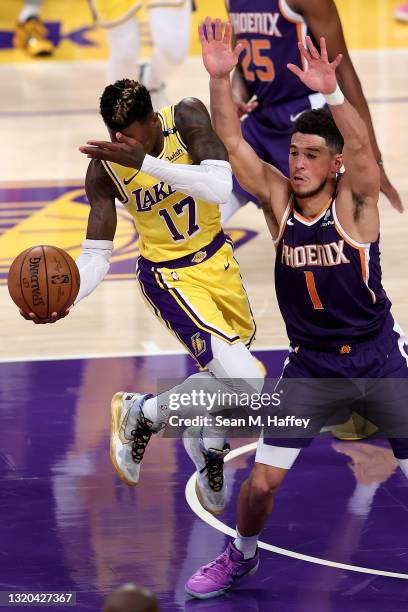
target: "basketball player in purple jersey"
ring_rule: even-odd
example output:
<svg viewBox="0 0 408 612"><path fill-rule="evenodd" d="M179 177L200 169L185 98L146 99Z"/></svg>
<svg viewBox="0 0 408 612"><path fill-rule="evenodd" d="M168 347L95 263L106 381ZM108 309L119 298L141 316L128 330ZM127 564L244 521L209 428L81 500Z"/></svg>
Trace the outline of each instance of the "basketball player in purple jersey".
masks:
<svg viewBox="0 0 408 612"><path fill-rule="evenodd" d="M385 173L380 150L376 140L368 106L363 93L360 82L348 53L339 16L333 0L251 0L227 0L226 3L235 38L243 47L239 62L233 73L233 93L239 114L248 114L243 120L242 131L244 137L261 159L272 164L288 177L289 171L287 154L294 122L301 112L326 105L324 97L296 79L286 68L287 62L302 67L302 61L297 45L308 33L314 41L325 35L327 42L329 60L333 60L341 52L344 58L338 70L337 77L342 91L366 123L375 158L380 167L381 190L396 210L403 212L401 199ZM254 198L234 180L234 192L229 204L222 209L222 222L226 222L240 205Z"/></svg>
<svg viewBox="0 0 408 612"><path fill-rule="evenodd" d="M289 151L289 180L272 166L262 161L243 138L233 99L229 74L236 64L242 49L240 45L230 52L231 25L222 26L221 20L216 20L214 36L211 19L207 17L206 28L200 27L204 64L210 75L211 110L214 127L227 149L233 170L242 186L260 200L277 251L275 277L277 296L292 348L277 388L282 394L279 414L315 415L315 407L307 393L296 395L295 379L312 388L324 378L337 380L350 404L357 399L359 392L354 385L354 396L350 396L350 379L377 379L375 383L387 385L391 395L388 406L392 409L399 401L391 391L396 379L408 379L408 353L400 330L390 314L390 302L381 284L378 201L380 189L380 172L373 153L366 125L353 106L345 98L337 83L335 72L343 57L339 55L330 64L324 38L320 39L320 54L310 38L306 38L307 50L299 42L299 50L305 63L303 70L291 62L288 67L303 85L323 95L332 112L311 109L295 121ZM311 439L296 437L297 428L292 428L290 439L259 439L253 471L241 487L238 503L237 537L215 561L199 569L187 582L186 591L197 598L208 598L223 594L241 578L255 572L259 564L258 537L272 509L275 493L303 447L309 446ZM391 447L404 474L408 477L408 440L390 437ZM343 164L346 170L339 180L338 174ZM322 401L321 410L328 404Z"/></svg>

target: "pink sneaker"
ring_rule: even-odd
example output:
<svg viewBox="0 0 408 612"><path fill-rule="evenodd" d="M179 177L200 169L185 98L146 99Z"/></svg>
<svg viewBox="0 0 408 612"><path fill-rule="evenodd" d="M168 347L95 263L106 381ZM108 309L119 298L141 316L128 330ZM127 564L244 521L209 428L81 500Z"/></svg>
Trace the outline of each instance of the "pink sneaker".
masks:
<svg viewBox="0 0 408 612"><path fill-rule="evenodd" d="M249 559L245 560L242 553L235 548L234 544L231 541L224 552L212 562L200 568L191 576L186 585L185 589L188 594L199 599L206 599L218 596L223 594L231 588L239 579L253 574L257 571L259 564L259 552L257 548L255 556Z"/></svg>
<svg viewBox="0 0 408 612"><path fill-rule="evenodd" d="M402 5L397 9L396 10L394 14L395 19L399 20L400 21L408 22L408 3L405 3Z"/></svg>

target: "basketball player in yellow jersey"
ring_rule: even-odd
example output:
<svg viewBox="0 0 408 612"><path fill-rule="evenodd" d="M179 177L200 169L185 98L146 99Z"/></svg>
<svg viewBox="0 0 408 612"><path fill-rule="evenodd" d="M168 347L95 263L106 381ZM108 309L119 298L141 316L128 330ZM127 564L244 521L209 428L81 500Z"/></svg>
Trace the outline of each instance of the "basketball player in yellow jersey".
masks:
<svg viewBox="0 0 408 612"><path fill-rule="evenodd" d="M248 349L255 336L255 324L233 252L233 246L221 229L219 206L228 201L232 188L232 175L225 148L212 129L210 117L204 105L198 99L188 98L155 114L148 90L137 82L125 79L107 87L101 98L101 112L112 142L91 141L79 150L91 158L86 179L86 191L91 206L86 239L80 256L77 261L81 276L81 287L77 302L91 292L108 271L116 225L115 198L119 198L133 217L140 236L140 253L136 274L142 294L148 306L207 372L196 374L168 392L156 397L126 392L116 393L112 400L111 458L116 472L130 486L139 481L140 464L150 437L167 423L169 415L170 393L174 399L184 393L203 391L217 397L219 392L261 392L263 377L257 362ZM223 460L229 449L220 428L209 426L184 432L184 446L196 466L199 498L205 508L214 513L222 512L226 502L226 488L223 478ZM213 413L225 407L215 405ZM202 412L206 415L208 406L201 406ZM186 409L180 406L179 417Z"/></svg>

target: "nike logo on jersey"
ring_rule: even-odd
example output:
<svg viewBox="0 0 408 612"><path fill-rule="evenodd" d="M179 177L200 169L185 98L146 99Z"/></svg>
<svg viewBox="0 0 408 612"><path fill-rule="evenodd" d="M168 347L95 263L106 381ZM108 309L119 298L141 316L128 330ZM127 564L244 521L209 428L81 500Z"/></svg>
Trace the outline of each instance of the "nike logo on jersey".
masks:
<svg viewBox="0 0 408 612"><path fill-rule="evenodd" d="M139 172L139 170L128 179L124 179L124 181L123 181L126 186L136 177Z"/></svg>
<svg viewBox="0 0 408 612"><path fill-rule="evenodd" d="M290 114L290 119L293 123L294 122L304 113L308 110L310 110L311 109L307 109L303 110L295 115Z"/></svg>
<svg viewBox="0 0 408 612"><path fill-rule="evenodd" d="M343 264L347 264L351 263L344 253L344 239L337 242L333 242L329 244L319 245L309 245L294 247L286 245L283 241L281 263L292 268L300 268L306 266L335 266Z"/></svg>
<svg viewBox="0 0 408 612"><path fill-rule="evenodd" d="M293 218L287 220L287 225L293 226L294 225L294 221Z"/></svg>
<svg viewBox="0 0 408 612"><path fill-rule="evenodd" d="M227 263L225 264L224 265L224 269L225 271L228 270L229 266L230 268L230 263L227 259Z"/></svg>

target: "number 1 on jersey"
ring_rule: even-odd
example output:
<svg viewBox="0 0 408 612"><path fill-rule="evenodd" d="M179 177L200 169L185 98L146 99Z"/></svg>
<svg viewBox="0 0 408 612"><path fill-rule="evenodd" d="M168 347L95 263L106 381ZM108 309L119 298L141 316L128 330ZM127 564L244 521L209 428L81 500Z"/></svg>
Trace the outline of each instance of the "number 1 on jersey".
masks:
<svg viewBox="0 0 408 612"><path fill-rule="evenodd" d="M312 302L315 310L323 310L324 308L320 299L317 291L313 272L305 271L305 275L307 288Z"/></svg>

